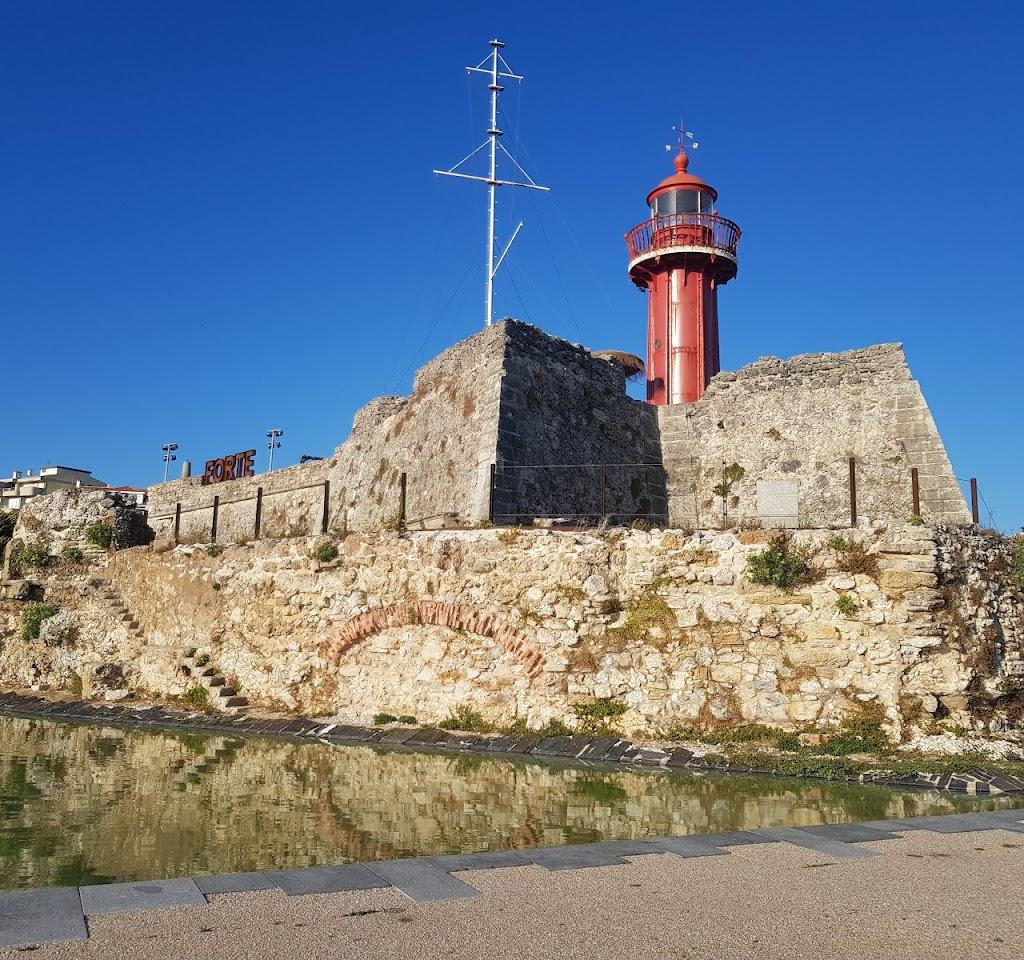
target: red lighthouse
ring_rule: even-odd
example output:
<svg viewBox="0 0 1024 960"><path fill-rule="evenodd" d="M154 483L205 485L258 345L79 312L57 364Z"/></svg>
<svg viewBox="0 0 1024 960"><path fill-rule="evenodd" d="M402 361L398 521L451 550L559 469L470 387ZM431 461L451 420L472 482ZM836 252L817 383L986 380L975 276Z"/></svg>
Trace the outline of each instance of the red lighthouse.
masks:
<svg viewBox="0 0 1024 960"><path fill-rule="evenodd" d="M648 294L647 401L656 405L690 403L699 400L711 378L720 370L717 288L737 275L737 246L740 235L739 226L716 213L717 191L700 178L688 173L689 159L681 142L674 173L663 181L646 197L651 216L626 234L630 279Z"/></svg>

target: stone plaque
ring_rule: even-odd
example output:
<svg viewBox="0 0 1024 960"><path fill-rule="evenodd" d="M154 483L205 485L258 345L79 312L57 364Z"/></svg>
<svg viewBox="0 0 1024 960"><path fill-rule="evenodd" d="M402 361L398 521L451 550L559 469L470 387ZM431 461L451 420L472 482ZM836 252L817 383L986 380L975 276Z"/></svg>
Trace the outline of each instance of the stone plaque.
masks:
<svg viewBox="0 0 1024 960"><path fill-rule="evenodd" d="M775 481L759 480L757 484L757 505L759 518L763 525L769 527L797 527L799 519L799 482L792 480L779 480Z"/></svg>

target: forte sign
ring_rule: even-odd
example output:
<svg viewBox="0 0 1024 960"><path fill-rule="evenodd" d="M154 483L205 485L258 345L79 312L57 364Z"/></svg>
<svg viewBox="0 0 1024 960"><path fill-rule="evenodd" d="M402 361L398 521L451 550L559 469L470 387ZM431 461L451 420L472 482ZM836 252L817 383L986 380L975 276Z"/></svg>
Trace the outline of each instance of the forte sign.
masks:
<svg viewBox="0 0 1024 960"><path fill-rule="evenodd" d="M211 460L206 462L202 483L205 485L254 476L254 459L257 451L253 449Z"/></svg>

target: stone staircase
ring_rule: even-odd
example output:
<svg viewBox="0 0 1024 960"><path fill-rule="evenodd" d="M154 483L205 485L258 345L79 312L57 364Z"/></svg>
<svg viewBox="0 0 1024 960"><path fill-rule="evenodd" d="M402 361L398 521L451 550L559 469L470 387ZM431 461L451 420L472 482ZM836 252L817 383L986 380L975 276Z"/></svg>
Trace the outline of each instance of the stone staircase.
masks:
<svg viewBox="0 0 1024 960"><path fill-rule="evenodd" d="M185 673L193 678L209 692L209 703L217 709L228 712L239 713L246 711L249 705L248 699L229 686L225 678L209 661L208 655L202 654L194 647L187 647L182 653L180 664Z"/></svg>
<svg viewBox="0 0 1024 960"><path fill-rule="evenodd" d="M143 637L140 623L136 616L130 611L120 593L107 577L93 577L88 581L96 599L105 604L114 618L123 624L131 636L142 641Z"/></svg>

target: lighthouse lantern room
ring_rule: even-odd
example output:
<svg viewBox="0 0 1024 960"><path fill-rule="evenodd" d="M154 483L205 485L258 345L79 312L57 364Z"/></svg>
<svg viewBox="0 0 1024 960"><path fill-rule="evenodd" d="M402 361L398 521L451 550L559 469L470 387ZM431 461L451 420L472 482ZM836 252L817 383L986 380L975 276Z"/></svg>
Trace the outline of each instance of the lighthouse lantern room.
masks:
<svg viewBox="0 0 1024 960"><path fill-rule="evenodd" d="M702 179L688 172L689 160L681 130L679 150L674 160L675 172L655 187L647 198L651 216L626 234L630 279L648 294L647 401L655 405L689 403L699 400L711 378L720 370L717 289L736 275L740 227L717 213L717 191Z"/></svg>

